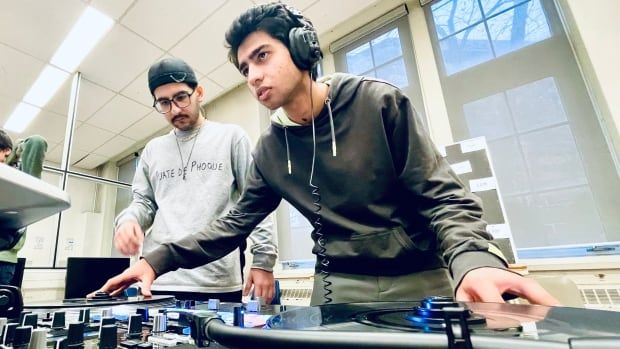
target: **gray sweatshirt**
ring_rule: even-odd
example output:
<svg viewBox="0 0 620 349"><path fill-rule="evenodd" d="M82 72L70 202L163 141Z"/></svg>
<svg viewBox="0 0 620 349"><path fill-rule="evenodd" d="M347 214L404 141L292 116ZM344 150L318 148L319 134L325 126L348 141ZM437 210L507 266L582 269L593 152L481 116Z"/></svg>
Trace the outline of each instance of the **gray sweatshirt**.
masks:
<svg viewBox="0 0 620 349"><path fill-rule="evenodd" d="M116 227L129 220L137 221L146 234L143 246L143 254L147 254L163 244L175 241L205 229L213 220L227 213L239 198L246 185L245 176L251 162L251 148L249 139L240 127L206 120L195 138L190 132L172 132L149 141L142 154L132 185L133 199L130 205L116 217ZM152 286L155 290L216 293L239 291L242 287L242 282L239 249L235 249L222 259L191 269L182 269L159 277ZM272 271L277 252L272 233L272 221L268 216L253 232L249 237L252 242L253 267ZM186 178L184 181L182 166L186 168Z"/></svg>

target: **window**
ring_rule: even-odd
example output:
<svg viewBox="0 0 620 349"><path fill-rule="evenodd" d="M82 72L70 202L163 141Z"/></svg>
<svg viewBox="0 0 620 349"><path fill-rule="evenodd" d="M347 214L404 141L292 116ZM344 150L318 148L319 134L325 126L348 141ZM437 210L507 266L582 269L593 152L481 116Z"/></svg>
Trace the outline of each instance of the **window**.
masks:
<svg viewBox="0 0 620 349"><path fill-rule="evenodd" d="M393 21L369 33L348 43L341 48L334 52L336 71L347 72L352 74L373 77L389 82L397 87L401 88L410 99L417 112L423 117L424 109L419 81L416 71L416 67L410 30L406 16ZM361 28L357 31L365 32L365 28ZM401 14L406 15L406 11Z"/></svg>
<svg viewBox="0 0 620 349"><path fill-rule="evenodd" d="M503 55L548 38L552 35L540 0L526 1L499 0L463 1L444 0L436 3L431 6L435 29L441 52L445 71L447 75L452 74Z"/></svg>
<svg viewBox="0 0 620 349"><path fill-rule="evenodd" d="M43 134L49 143L41 179L67 191L71 200L71 207L59 214L47 218L28 226L25 245L19 252L19 257L26 257L26 266L30 268L65 268L67 256L110 256L113 252L113 220L117 212L126 206L131 199L131 182L135 169L137 157L132 157L130 162L123 163L119 166L117 162L88 152L98 142L101 135L97 129L85 134L83 127L77 127L71 132L66 132L65 127L70 127L71 122L59 114L48 112L47 118L53 118L53 123L43 118L28 129L29 134ZM85 80L82 88L85 95L90 95L94 85ZM60 163L64 152L70 149L70 160L66 167ZM130 143L117 140L111 143L115 147L129 147ZM52 103L64 106L58 112L69 114L64 103ZM65 147L65 143L70 143L72 147ZM68 139L64 139L66 134L70 135ZM79 114L71 117L79 118Z"/></svg>
<svg viewBox="0 0 620 349"><path fill-rule="evenodd" d="M295 268L301 266L314 268L315 257L311 252L314 245L311 235L313 228L309 221L297 210L285 200L282 201L276 212L279 258L279 262L284 262L282 267L288 267Z"/></svg>
<svg viewBox="0 0 620 349"><path fill-rule="evenodd" d="M345 53L347 70L352 74L376 77L391 82L398 87L402 88L408 86L409 84L405 67L398 29L394 28L386 33L355 48Z"/></svg>
<svg viewBox="0 0 620 349"><path fill-rule="evenodd" d="M620 180L607 142L553 2L536 0L521 1L497 0L443 0L434 3L425 10L436 56L454 139L458 141L480 136L486 137L519 257L577 256L596 252L592 245L611 244L620 240L620 222L617 218L617 209L620 205ZM615 248L607 248L604 253L617 253Z"/></svg>

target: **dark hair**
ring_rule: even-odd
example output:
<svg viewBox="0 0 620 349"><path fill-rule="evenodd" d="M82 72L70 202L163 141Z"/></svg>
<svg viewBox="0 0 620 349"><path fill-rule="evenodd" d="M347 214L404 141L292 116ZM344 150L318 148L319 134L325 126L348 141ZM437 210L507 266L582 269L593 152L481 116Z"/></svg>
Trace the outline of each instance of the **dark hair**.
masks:
<svg viewBox="0 0 620 349"><path fill-rule="evenodd" d="M284 44L290 51L289 32L293 27L302 27L303 25L298 19L294 18L290 11L286 9L284 4L275 1L274 3L264 4L252 7L244 12L235 19L226 32L225 36L226 42L226 47L229 48L228 57L229 61L234 64L238 70L239 64L237 55L239 47L246 37L257 31L263 31ZM312 25L310 21L304 17L308 24Z"/></svg>
<svg viewBox="0 0 620 349"><path fill-rule="evenodd" d="M1 150L13 149L13 143L11 139L7 133L4 130L0 129L0 150Z"/></svg>

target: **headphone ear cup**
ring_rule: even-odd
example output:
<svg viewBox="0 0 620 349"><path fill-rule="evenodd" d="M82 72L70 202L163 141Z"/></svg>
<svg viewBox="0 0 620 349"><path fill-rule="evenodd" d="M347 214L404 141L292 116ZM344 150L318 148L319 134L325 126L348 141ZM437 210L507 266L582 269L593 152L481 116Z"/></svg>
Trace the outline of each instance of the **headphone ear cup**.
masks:
<svg viewBox="0 0 620 349"><path fill-rule="evenodd" d="M317 35L315 31L304 27L294 27L289 32L289 50L293 61L300 70L311 70L322 57Z"/></svg>
<svg viewBox="0 0 620 349"><path fill-rule="evenodd" d="M306 70L307 63L303 58L303 52L304 48L301 44L302 40L300 31L304 28L300 27L293 27L289 32L289 45L290 43L289 51L293 61L296 66L301 70Z"/></svg>

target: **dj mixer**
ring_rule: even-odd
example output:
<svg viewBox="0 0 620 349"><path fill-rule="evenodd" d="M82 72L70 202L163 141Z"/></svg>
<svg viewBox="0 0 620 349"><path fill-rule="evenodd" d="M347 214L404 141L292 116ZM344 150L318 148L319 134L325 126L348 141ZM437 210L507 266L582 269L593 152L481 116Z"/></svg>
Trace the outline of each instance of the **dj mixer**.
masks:
<svg viewBox="0 0 620 349"><path fill-rule="evenodd" d="M475 348L546 348L620 348L620 313L616 312L563 307L552 307L495 303L460 303L444 297L430 297L418 302L397 302L334 304L315 306L261 305L256 299L244 303L224 303L214 298L206 302L197 302L193 300L178 300L171 296L155 296L148 298L141 297L85 299L54 303L25 305L17 318L0 318L3 348L29 349L92 349L124 349L275 348Z"/></svg>

